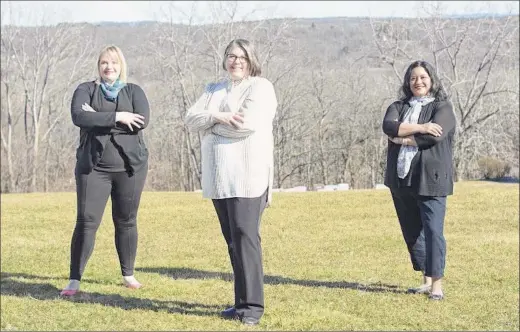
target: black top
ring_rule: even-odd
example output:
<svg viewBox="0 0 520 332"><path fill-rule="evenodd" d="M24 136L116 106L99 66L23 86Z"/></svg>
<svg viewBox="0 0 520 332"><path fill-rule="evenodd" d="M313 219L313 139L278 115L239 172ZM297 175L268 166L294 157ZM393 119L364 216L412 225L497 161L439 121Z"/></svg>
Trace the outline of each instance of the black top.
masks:
<svg viewBox="0 0 520 332"><path fill-rule="evenodd" d="M142 130L149 124L149 105L145 93L138 85L129 83L119 91L116 101L112 102L106 100L99 86L94 82L86 82L79 85L74 93L71 104L71 113L73 123L80 128L80 142L76 155L77 159L76 168L80 174L88 174L94 168L105 171L118 171L122 165L127 172L134 173L146 164L148 157L148 150L144 142ZM133 132L126 126L115 122L115 117L117 111L126 111L144 115L144 125L140 129L133 127ZM85 103L89 104L96 112L82 111L81 106Z"/></svg>
<svg viewBox="0 0 520 332"><path fill-rule="evenodd" d="M415 134L414 137L419 150L412 161L410 171L407 177L402 180L397 177L397 159L401 145L388 141L387 161L384 184L392 189L407 186L414 188L418 195L429 196L445 196L453 194L453 141L456 125L456 120L450 101L434 101L422 107L418 120L418 124L433 122L439 124L442 128L442 135L438 137L428 134ZM410 106L406 101L396 101L389 106L384 117L382 128L384 133L391 137L397 137L399 127L403 120L404 114Z"/></svg>
<svg viewBox="0 0 520 332"><path fill-rule="evenodd" d="M105 146L100 160L94 167L95 170L107 172L121 172L127 170L129 167L129 165L125 164L124 154L121 148L118 150L119 147L115 141L112 134L112 136ZM96 105L96 110L106 112L115 112L117 105L117 100L113 101L110 101L105 98L100 98L101 105ZM102 93L101 89L97 89L98 93Z"/></svg>

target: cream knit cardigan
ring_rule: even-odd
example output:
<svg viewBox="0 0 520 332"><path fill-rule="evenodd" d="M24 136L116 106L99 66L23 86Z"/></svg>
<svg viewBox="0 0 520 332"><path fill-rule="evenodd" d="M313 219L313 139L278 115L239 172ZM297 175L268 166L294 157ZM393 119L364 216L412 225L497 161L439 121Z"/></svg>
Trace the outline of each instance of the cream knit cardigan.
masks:
<svg viewBox="0 0 520 332"><path fill-rule="evenodd" d="M204 198L219 199L237 197L260 197L268 188L268 206L272 199L273 173L273 130L272 123L278 106L273 84L263 77L249 77L236 86L232 86L231 81L227 80L208 85L205 92L187 112L184 121L188 128L193 131L202 131L203 135L201 144L202 164L202 190ZM228 125L217 123L211 115L217 112L240 112L244 118L243 128L238 129Z"/></svg>

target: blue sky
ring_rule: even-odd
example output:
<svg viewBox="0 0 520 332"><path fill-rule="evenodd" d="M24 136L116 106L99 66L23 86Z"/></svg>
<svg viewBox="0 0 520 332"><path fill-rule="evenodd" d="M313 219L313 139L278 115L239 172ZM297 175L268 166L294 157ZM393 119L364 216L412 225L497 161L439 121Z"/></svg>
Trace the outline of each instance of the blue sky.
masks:
<svg viewBox="0 0 520 332"><path fill-rule="evenodd" d="M106 21L126 22L135 21L164 21L166 17L170 17L177 23L186 22L188 17L193 17L196 23L208 23L215 19L213 13L218 2L211 1L58 1L1 1L2 24L31 25L54 24L61 22L88 22L92 23ZM396 17L418 17L428 15L424 8L432 8L437 5L441 12L447 15L457 15L487 13L494 14L505 14L510 13L518 15L519 11L519 1L361 1L238 1L237 19L253 19L295 17L313 18L324 17ZM222 18L222 11L217 10L218 16Z"/></svg>

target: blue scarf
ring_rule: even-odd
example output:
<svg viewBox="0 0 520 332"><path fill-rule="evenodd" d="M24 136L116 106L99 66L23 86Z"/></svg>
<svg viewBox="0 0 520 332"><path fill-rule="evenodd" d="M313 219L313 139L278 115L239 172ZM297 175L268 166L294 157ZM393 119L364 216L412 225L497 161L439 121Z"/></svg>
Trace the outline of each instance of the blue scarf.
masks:
<svg viewBox="0 0 520 332"><path fill-rule="evenodd" d="M117 98L119 91L126 86L126 83L122 82L118 79L117 79L112 86L111 86L104 81L102 79L100 85L102 91L105 98L106 99L110 101L115 101Z"/></svg>

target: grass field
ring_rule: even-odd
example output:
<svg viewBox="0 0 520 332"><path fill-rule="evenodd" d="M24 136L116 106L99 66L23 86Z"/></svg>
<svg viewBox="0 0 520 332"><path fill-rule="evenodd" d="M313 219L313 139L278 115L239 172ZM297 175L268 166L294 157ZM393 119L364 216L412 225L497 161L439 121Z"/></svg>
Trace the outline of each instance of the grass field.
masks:
<svg viewBox="0 0 520 332"><path fill-rule="evenodd" d="M406 288L420 284L421 276L412 270L389 193L385 190L366 190L339 192L275 193L272 207L265 212L261 227L264 258L266 312L258 327L246 327L237 322L219 319L219 311L232 304L232 276L226 248L211 202L202 198L200 193L147 192L143 194L139 218L139 241L136 276L145 286L140 291L123 288L114 244L110 205L106 210L81 287L82 293L71 300L58 297L68 278L70 241L75 221L75 193L10 194L1 196L1 330L95 330L99 331L218 330L519 330L519 184L503 184L478 181L457 183L454 196L449 196L445 230L447 245L447 264L444 285L445 301L432 302L424 295L406 294Z"/></svg>

